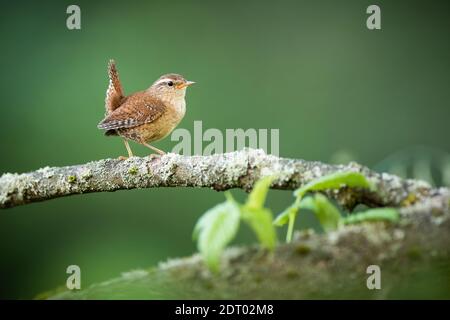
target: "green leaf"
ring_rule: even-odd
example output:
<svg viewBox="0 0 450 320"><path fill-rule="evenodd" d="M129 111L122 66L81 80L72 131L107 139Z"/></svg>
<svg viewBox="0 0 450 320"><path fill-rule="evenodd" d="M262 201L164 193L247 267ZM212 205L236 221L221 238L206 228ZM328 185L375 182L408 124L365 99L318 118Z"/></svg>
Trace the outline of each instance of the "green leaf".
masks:
<svg viewBox="0 0 450 320"><path fill-rule="evenodd" d="M398 221L400 217L398 211L393 208L377 208L373 209L370 209L366 211L350 215L342 219L344 224L353 224L362 222L367 221L389 221L394 223Z"/></svg>
<svg viewBox="0 0 450 320"><path fill-rule="evenodd" d="M247 222L256 235L261 245L266 248L272 250L276 243L276 234L275 229L272 223L273 216L269 209L264 208L264 205L269 188L274 179L272 176L268 176L262 178L255 183L253 189L249 195L245 204L241 208L241 213L243 220Z"/></svg>
<svg viewBox="0 0 450 320"><path fill-rule="evenodd" d="M273 250L276 244L276 234L275 229L272 223L273 216L270 210L265 208L259 208L257 209L244 206L242 209L242 217L245 222L247 222L252 229L255 233L261 245L269 250Z"/></svg>
<svg viewBox="0 0 450 320"><path fill-rule="evenodd" d="M300 198L297 198L295 202L276 217L276 219L272 222L276 226L282 226L287 223L288 223L288 230L286 236L286 241L287 243L291 242L293 234L293 230L297 214L300 208Z"/></svg>
<svg viewBox="0 0 450 320"><path fill-rule="evenodd" d="M194 239L198 239L197 244L199 250L204 260L210 269L215 272L219 271L220 263L220 256L223 250L229 242L231 242L235 236L239 227L240 217L240 211L237 203L228 199L226 202L217 205L206 212L198 221L194 229Z"/></svg>
<svg viewBox="0 0 450 320"><path fill-rule="evenodd" d="M293 211L289 213L289 217L288 222L289 220L288 228L286 236L286 242L289 243L292 241L293 234L295 222L296 217L297 213L296 211Z"/></svg>
<svg viewBox="0 0 450 320"><path fill-rule="evenodd" d="M253 189L249 195L245 205L247 207L245 208L256 209L260 209L264 207L265 200L270 186L274 179L275 178L271 176L267 176L260 179L256 182L253 188Z"/></svg>
<svg viewBox="0 0 450 320"><path fill-rule="evenodd" d="M325 232L327 232L335 230L339 227L342 222L342 218L340 213L338 209L327 199L327 197L319 193L314 196L315 211L313 210L321 225ZM308 198L304 199L307 200Z"/></svg>
<svg viewBox="0 0 450 320"><path fill-rule="evenodd" d="M316 211L317 209L317 207L316 202L314 197L306 197L301 200L299 204L299 209L307 209L312 211Z"/></svg>
<svg viewBox="0 0 450 320"><path fill-rule="evenodd" d="M277 216L274 222L274 225L281 226L289 222L287 237L286 236L288 243L292 237L295 219L300 209L309 209L317 213L323 223L324 229L330 230L336 227L337 223L336 222L337 217L336 212L339 213L335 207L330 203L323 200L324 198L319 198L319 204L315 203L317 202L316 198L302 201L302 199L307 192L312 191L321 191L329 189L337 189L344 186L353 187L367 188L371 190L375 189L374 184L368 180L365 176L360 173L351 171L344 172L339 172L327 175L312 181L295 191L294 194L296 197L296 202Z"/></svg>
<svg viewBox="0 0 450 320"><path fill-rule="evenodd" d="M338 209L322 194L316 194L316 195L302 199L301 201L297 201L278 216L274 223L275 225L280 226L288 222L289 224L286 240L288 242L292 241L293 227L298 211L307 209L312 211L318 219L325 232L337 229L342 222L342 218Z"/></svg>
<svg viewBox="0 0 450 320"><path fill-rule="evenodd" d="M277 226L282 226L289 222L290 218L290 216L294 215L294 217L297 213L299 209L299 202L297 201L295 201L292 205L287 208L277 216L273 222L274 225Z"/></svg>
<svg viewBox="0 0 450 320"><path fill-rule="evenodd" d="M301 198L309 191L320 191L330 189L338 189L344 186L351 187L355 187L366 188L371 190L375 189L373 183L368 180L365 176L360 173L351 171L344 172L339 172L324 176L320 178L314 180L310 182L304 186L298 189L294 193L294 195Z"/></svg>

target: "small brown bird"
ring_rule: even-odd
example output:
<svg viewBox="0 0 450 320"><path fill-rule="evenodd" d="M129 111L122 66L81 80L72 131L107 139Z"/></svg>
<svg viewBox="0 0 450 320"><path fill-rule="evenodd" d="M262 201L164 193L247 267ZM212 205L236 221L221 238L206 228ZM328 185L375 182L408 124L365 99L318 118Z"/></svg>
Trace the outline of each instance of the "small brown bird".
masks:
<svg viewBox="0 0 450 320"><path fill-rule="evenodd" d="M181 75L175 74L166 74L162 76L157 80L147 89L130 95L125 97L114 60L110 60L108 67L109 80L109 85L106 93L105 104L106 111L105 118L98 124L97 128L106 130L105 135L109 136L113 135L117 135L123 138L129 157L134 156L127 140L131 140L141 144L161 154L165 153L148 143L160 140L168 136L184 117L186 109L186 104L185 100L186 88L195 82L185 80Z"/></svg>

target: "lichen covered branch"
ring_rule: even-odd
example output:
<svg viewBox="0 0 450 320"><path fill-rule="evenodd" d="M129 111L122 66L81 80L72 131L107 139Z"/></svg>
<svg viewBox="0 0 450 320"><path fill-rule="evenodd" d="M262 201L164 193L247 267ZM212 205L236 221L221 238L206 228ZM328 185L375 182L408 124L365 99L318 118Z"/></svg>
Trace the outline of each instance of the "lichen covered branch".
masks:
<svg viewBox="0 0 450 320"><path fill-rule="evenodd" d="M335 172L347 170L358 171L370 178L377 187L377 192L370 192L363 190L351 190L343 189L328 194L343 205L350 208L361 202L371 206L382 206L386 205L399 206L442 194L445 189L434 189L424 182L409 180L403 180L393 175L376 173L367 168L354 163L346 165L333 165L302 160L282 158L265 154L263 150L246 149L236 152L206 156L185 156L169 154L159 157L132 158L125 160L106 159L73 166L59 167L46 167L33 172L18 174L5 173L0 178L0 209L77 194L140 188L167 187L201 187L222 190L233 188L251 189L254 183L262 176L271 175L277 176L271 188L293 190L316 178Z"/></svg>

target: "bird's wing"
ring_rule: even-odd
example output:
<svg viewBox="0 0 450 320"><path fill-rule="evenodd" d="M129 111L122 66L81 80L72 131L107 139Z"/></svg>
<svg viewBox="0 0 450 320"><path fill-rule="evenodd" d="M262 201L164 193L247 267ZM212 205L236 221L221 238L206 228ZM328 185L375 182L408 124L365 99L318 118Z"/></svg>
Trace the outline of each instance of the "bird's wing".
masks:
<svg viewBox="0 0 450 320"><path fill-rule="evenodd" d="M111 113L102 121L97 126L99 129L110 130L135 127L147 123L152 122L159 118L163 114L166 109L166 105L162 102L160 100L149 97L145 92L140 92L126 98L119 108L118 108Z"/></svg>
<svg viewBox="0 0 450 320"><path fill-rule="evenodd" d="M119 77L114 60L110 60L108 66L109 83L108 88L106 92L105 102L106 116L112 112L120 106L122 101L124 97L122 86Z"/></svg>

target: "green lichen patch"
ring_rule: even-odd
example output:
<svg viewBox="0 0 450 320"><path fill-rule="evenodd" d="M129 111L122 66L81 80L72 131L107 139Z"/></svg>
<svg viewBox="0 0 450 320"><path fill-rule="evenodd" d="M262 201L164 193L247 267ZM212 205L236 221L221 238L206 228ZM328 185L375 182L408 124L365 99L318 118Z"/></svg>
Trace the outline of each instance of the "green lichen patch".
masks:
<svg viewBox="0 0 450 320"><path fill-rule="evenodd" d="M288 279L294 279L299 277L299 272L296 270L292 268L288 268L290 269L286 270L286 274L285 274Z"/></svg>
<svg viewBox="0 0 450 320"><path fill-rule="evenodd" d="M133 166L134 167L130 167L128 171L129 174L133 175L137 175L138 173L139 172L137 167Z"/></svg>
<svg viewBox="0 0 450 320"><path fill-rule="evenodd" d="M422 256L422 254L423 250L418 246L413 246L407 251L407 255L410 259L415 260L419 260Z"/></svg>
<svg viewBox="0 0 450 320"><path fill-rule="evenodd" d="M305 244L298 244L295 248L295 252L300 255L305 255L311 252L311 247Z"/></svg>
<svg viewBox="0 0 450 320"><path fill-rule="evenodd" d="M417 195L413 193L409 193L405 199L401 202L401 206L409 206L417 202L418 200Z"/></svg>

